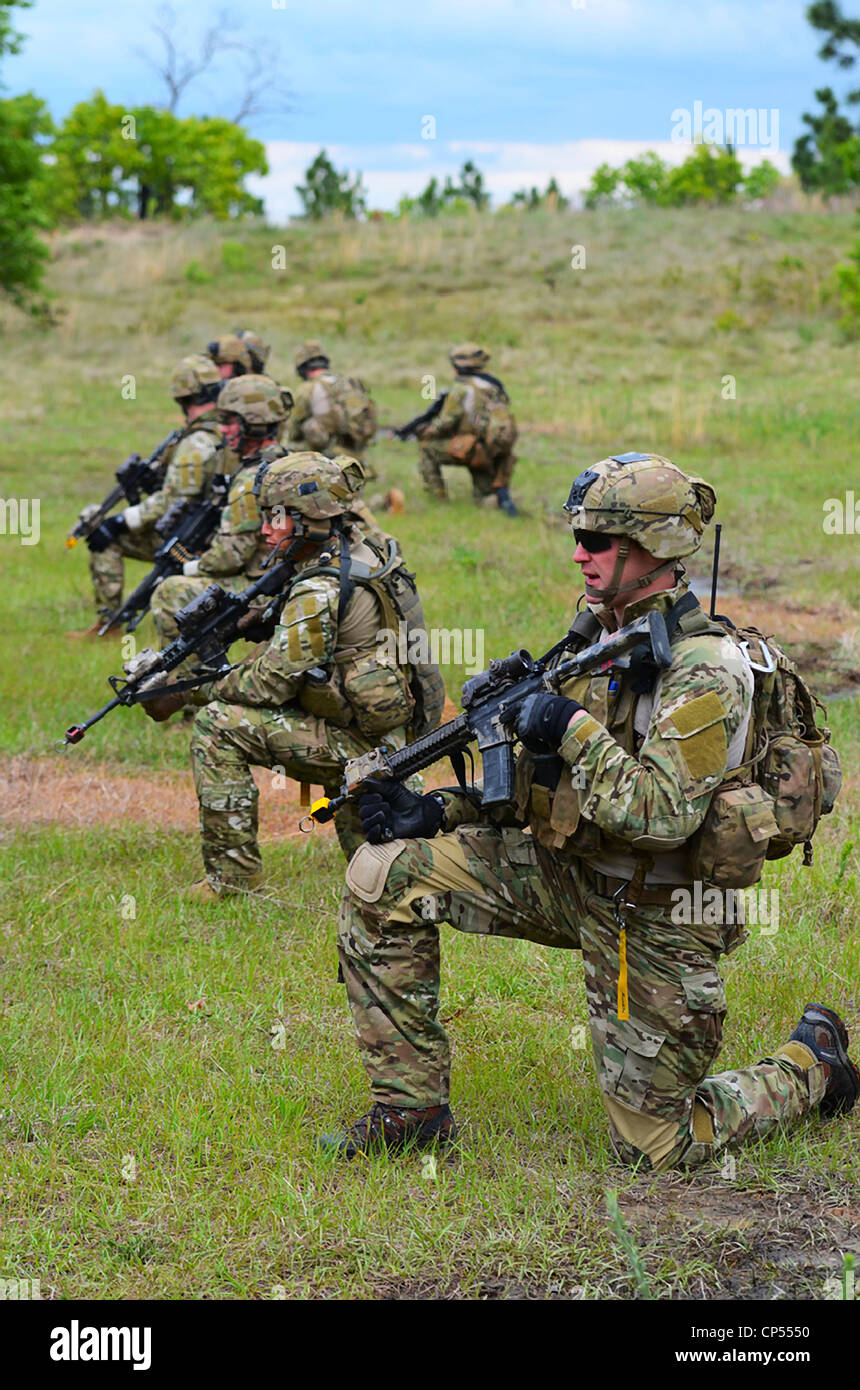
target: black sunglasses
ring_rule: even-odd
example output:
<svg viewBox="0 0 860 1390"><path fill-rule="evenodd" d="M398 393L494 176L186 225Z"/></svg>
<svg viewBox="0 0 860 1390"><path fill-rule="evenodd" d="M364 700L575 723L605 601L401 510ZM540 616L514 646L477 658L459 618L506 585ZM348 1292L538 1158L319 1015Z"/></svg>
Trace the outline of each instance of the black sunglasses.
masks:
<svg viewBox="0 0 860 1390"><path fill-rule="evenodd" d="M573 534L577 543L592 554L603 552L611 548L612 544L616 537L612 535L593 531L574 529Z"/></svg>

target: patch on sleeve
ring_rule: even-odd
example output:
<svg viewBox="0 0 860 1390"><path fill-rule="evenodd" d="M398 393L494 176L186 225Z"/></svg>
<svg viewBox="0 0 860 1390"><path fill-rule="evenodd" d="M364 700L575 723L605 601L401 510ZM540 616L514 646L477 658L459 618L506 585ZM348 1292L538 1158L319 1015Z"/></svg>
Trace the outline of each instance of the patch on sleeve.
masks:
<svg viewBox="0 0 860 1390"><path fill-rule="evenodd" d="M592 717L579 719L571 728L565 731L565 737L569 734L577 740L580 744L584 744L588 738L602 727L598 721Z"/></svg>
<svg viewBox="0 0 860 1390"><path fill-rule="evenodd" d="M713 690L686 702L658 722L658 729L663 739L677 739L682 756L692 778L697 782L725 771L727 756L726 730L724 722L726 710L718 694Z"/></svg>

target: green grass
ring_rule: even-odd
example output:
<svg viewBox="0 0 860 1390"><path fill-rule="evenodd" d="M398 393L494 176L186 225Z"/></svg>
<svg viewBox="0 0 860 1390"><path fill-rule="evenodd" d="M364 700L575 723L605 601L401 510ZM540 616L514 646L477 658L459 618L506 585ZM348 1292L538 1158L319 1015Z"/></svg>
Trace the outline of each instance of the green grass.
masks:
<svg viewBox="0 0 860 1390"><path fill-rule="evenodd" d="M634 1297L637 1279L607 1219L606 1192L613 1191L653 1296L822 1296L824 1281L858 1245L848 1217L860 1189L858 1118L823 1127L814 1122L738 1154L736 1177L630 1174L612 1161L590 1052L571 1041L587 1014L579 957L519 943L445 934L443 1006L454 1048L454 1106L465 1136L456 1162L332 1165L315 1150L314 1135L359 1115L367 1100L335 961L335 916L344 866L331 835L263 845L270 892L265 902L184 905L176 891L200 873L196 836L119 822L92 831L4 823L0 912L0 1141L4 1146L0 1278L33 1277L58 1296L200 1298L301 1296ZM470 336L488 342L524 432L513 492L527 514L520 524L470 506L467 478L455 475L447 509L424 503L416 482L414 446L376 445L380 485L403 485L410 506L396 526L434 627L482 629L486 659L524 645L542 651L567 628L579 588L559 510L574 473L611 450L656 447L715 484L733 583L841 613L856 637L857 537L823 534L822 502L853 487L860 346L842 343L823 287L853 234L849 216L747 215L735 212L499 217L419 225L229 230L208 226L75 234L58 240L52 275L63 318L46 336L4 310L10 351L0 367L6 409L4 495L41 498L41 544L29 548L3 535L6 660L0 673L0 748L94 772L187 769L187 740L121 709L59 760L52 741L107 699L119 649L67 642L62 632L90 621L85 551L61 545L82 504L104 494L111 471L131 449L151 447L175 421L164 383L174 361L229 326L250 325L273 340L272 369L286 380L293 343L319 334L338 365L367 379L389 422L416 414L425 373L446 381L446 347ZM810 997L843 1006L852 1031L860 1027L857 915L859 700L834 702L828 719L850 779L805 871L797 856L767 868L765 886L781 889L779 933L758 934L725 963L730 1009L722 1066L744 1066L781 1042ZM569 270L571 244L587 246L588 270ZM271 247L286 244L289 272L271 271ZM136 376L137 400L121 398L124 374ZM724 375L736 376L737 400L721 399ZM457 694L464 672L446 670L450 692ZM192 262L213 278L185 274Z"/></svg>

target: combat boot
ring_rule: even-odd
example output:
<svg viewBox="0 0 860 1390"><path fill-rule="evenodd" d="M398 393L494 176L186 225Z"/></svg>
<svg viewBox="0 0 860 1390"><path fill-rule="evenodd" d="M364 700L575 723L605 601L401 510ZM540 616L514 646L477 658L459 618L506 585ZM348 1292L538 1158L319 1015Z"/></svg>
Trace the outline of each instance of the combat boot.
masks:
<svg viewBox="0 0 860 1390"><path fill-rule="evenodd" d="M408 1150L451 1145L457 1138L457 1127L448 1104L424 1109L399 1108L375 1102L369 1112L354 1123L351 1128L337 1134L320 1136L317 1141L318 1146L333 1156L350 1160L360 1155L367 1157L383 1153L396 1154Z"/></svg>
<svg viewBox="0 0 860 1390"><path fill-rule="evenodd" d="M192 898L203 903L213 903L229 897L235 897L255 893L263 885L264 877L262 873L249 876L241 885L235 884L214 883L208 878L203 878L194 882L184 892L184 896Z"/></svg>
<svg viewBox="0 0 860 1390"><path fill-rule="evenodd" d="M519 517L519 512L513 500L507 487L500 487L495 490L496 494L498 507L511 517Z"/></svg>
<svg viewBox="0 0 860 1390"><path fill-rule="evenodd" d="M827 1117L852 1110L860 1094L860 1071L847 1055L849 1038L844 1023L836 1012L826 1007L810 1003L806 1007L800 1022L791 1035L789 1042L802 1043L824 1066L827 1078L825 1094L819 1106L820 1115Z"/></svg>

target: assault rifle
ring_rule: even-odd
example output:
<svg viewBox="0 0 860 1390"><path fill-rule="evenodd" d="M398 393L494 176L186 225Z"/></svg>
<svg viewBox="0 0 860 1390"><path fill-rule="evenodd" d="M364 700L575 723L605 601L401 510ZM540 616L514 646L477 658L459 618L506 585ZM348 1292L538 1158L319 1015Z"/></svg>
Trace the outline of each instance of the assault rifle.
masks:
<svg viewBox="0 0 860 1390"><path fill-rule="evenodd" d="M382 435L395 438L401 441L405 441L415 434L418 429L438 416L442 409L448 394L446 390L440 394L423 413L411 420L401 427L385 427L378 432Z"/></svg>
<svg viewBox="0 0 860 1390"><path fill-rule="evenodd" d="M500 721L503 712L521 705L529 695L541 692L555 693L565 681L580 675L617 668L624 669L639 661L664 670L671 665L672 657L665 622L661 613L652 611L605 639L554 665L549 663L575 640L575 629L557 646L537 661L523 648L504 659L493 660L486 671L468 681L462 691L463 713L398 751L381 746L347 762L340 794L332 799L322 798L311 807L310 817L318 823L327 823L343 805L361 795L376 778L404 780L444 757L451 757L461 785L465 785L463 754L469 744L476 741L482 757L483 773L482 806L489 807L513 801L515 765L513 731Z"/></svg>
<svg viewBox="0 0 860 1390"><path fill-rule="evenodd" d="M97 634L102 637L111 626L126 624L126 632L133 632L148 611L153 594L161 580L181 572L184 563L199 555L208 545L217 527L229 487L229 480L225 475L215 474L210 495L205 501L193 502L180 501L170 508L156 525L155 530L166 538L155 554L153 567L122 605L105 619Z"/></svg>
<svg viewBox="0 0 860 1390"><path fill-rule="evenodd" d="M116 469L117 486L110 491L99 506L84 520L80 518L65 540L66 548L73 548L81 540L89 537L121 501L126 501L130 505L137 505L142 495L147 495L157 489L163 480L159 465L168 449L177 442L182 433L182 429L175 429L157 446L145 461L139 453L133 453Z"/></svg>
<svg viewBox="0 0 860 1390"><path fill-rule="evenodd" d="M272 600L261 614L256 627L270 623L278 609L281 592L294 571L293 551L303 543L296 540L286 551L283 558L240 594L230 593L213 583L176 613L177 637L161 652L146 648L125 664L126 677L110 676L108 682L116 696L82 724L70 726L56 748L60 750L81 740L88 729L120 705L130 706L143 701L186 690L223 676L232 668L226 661L226 653L234 640L250 631L240 622L259 596L270 596ZM202 660L192 676L169 685L165 683L167 674L181 665L194 653Z"/></svg>

